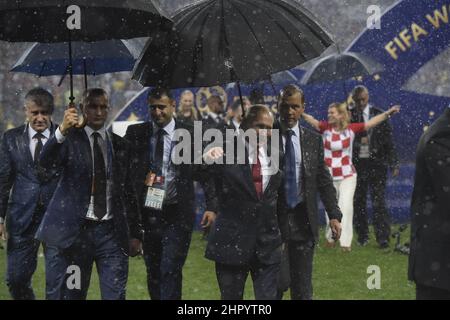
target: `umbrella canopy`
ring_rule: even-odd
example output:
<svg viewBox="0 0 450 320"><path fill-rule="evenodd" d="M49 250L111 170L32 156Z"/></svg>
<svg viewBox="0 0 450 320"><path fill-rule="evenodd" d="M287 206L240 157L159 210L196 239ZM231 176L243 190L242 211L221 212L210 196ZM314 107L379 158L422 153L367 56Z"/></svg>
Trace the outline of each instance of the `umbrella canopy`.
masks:
<svg viewBox="0 0 450 320"><path fill-rule="evenodd" d="M186 8L174 17L175 31L158 31L152 35L135 68L133 77L145 86L166 85L173 88L210 86L239 81L245 82L266 79L273 73L290 69L321 54L332 42L331 38L313 18L311 13L297 3L277 0L207 0Z"/></svg>
<svg viewBox="0 0 450 320"><path fill-rule="evenodd" d="M72 64L73 74L85 75L98 75L108 73L126 71L132 71L140 49L125 40L105 40L96 42L72 42L73 53ZM59 43L36 43L30 46L23 54L15 64L11 70L13 72L22 72L34 74L40 76L65 75L68 71L69 66L68 49L68 44L64 42Z"/></svg>
<svg viewBox="0 0 450 320"><path fill-rule="evenodd" d="M78 41L94 41L112 39L125 39L148 36L152 29L161 24L170 25L170 21L161 16L151 0L25 0L0 0L0 40L15 42L49 42ZM67 12L67 8L73 4L80 8L80 18L81 22L80 29L69 31L67 27L67 21L71 14Z"/></svg>
<svg viewBox="0 0 450 320"><path fill-rule="evenodd" d="M340 53L329 55L319 59L311 64L308 71L302 79L301 84L308 84L330 82L341 80L345 80L356 77L371 75L383 71L383 66L372 59L360 54L350 52Z"/></svg>

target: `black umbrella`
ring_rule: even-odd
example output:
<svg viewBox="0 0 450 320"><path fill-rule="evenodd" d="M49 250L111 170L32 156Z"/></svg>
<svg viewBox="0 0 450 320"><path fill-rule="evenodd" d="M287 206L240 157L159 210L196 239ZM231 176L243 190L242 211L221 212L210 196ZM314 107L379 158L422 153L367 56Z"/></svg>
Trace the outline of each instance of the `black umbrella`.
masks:
<svg viewBox="0 0 450 320"><path fill-rule="evenodd" d="M93 41L113 39L125 39L148 36L152 29L164 21L151 0L26 0L0 0L0 40L15 42L52 42L79 41ZM67 21L73 14L74 10L67 10L72 6L77 6L80 10L81 25L79 29L69 31L67 27Z"/></svg>
<svg viewBox="0 0 450 320"><path fill-rule="evenodd" d="M292 68L321 54L332 42L331 38L313 18L311 13L297 3L277 0L206 0L184 9L173 18L176 31L160 31L152 35L135 67L133 78L145 86L164 85L173 88L211 86L235 82L251 82L268 78L271 74Z"/></svg>
<svg viewBox="0 0 450 320"><path fill-rule="evenodd" d="M17 0L13 1L7 0L0 0L0 40L15 42L68 42L69 71L70 79L70 100L73 105L72 41L96 41L112 39L126 39L147 36L157 27L161 29L171 26L171 22L160 15L151 0ZM77 28L77 16L79 19L79 28L69 29L72 21Z"/></svg>
<svg viewBox="0 0 450 320"><path fill-rule="evenodd" d="M362 77L378 73L383 71L383 66L372 59L361 54L349 52L340 53L329 55L312 62L310 67L308 67L308 71L302 79L302 84L309 84L330 82L350 79L356 77Z"/></svg>

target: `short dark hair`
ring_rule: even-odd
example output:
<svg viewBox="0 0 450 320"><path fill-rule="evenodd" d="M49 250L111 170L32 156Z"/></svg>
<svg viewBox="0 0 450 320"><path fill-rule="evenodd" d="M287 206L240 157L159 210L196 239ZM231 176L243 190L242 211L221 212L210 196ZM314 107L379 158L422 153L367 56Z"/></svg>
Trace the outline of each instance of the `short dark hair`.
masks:
<svg viewBox="0 0 450 320"><path fill-rule="evenodd" d="M223 100L222 100L221 96L217 95L212 95L207 99L207 103L208 102L212 100L217 100L218 102L223 104Z"/></svg>
<svg viewBox="0 0 450 320"><path fill-rule="evenodd" d="M90 88L85 91L83 95L83 105L85 106L89 104L92 100L98 97L104 96L107 98L108 98L108 94L107 93L104 89L100 88Z"/></svg>
<svg viewBox="0 0 450 320"><path fill-rule="evenodd" d="M25 96L25 101L31 101L33 102L40 107L44 108L51 114L53 113L54 109L54 98L52 94L48 91L40 87L36 87L38 88L31 89Z"/></svg>
<svg viewBox="0 0 450 320"><path fill-rule="evenodd" d="M352 91L352 97L354 97L364 92L370 93L369 92L369 91L367 87L363 85L359 85L355 87Z"/></svg>
<svg viewBox="0 0 450 320"><path fill-rule="evenodd" d="M174 99L171 91L169 88L160 87L156 87L152 89L151 89L148 94L147 96L147 100L154 99L160 99L164 96L166 96L170 99L172 100Z"/></svg>
<svg viewBox="0 0 450 320"><path fill-rule="evenodd" d="M238 109L243 107L241 103L241 100L240 99L236 99L232 104L230 108L231 108L232 112L233 111L239 110ZM245 103L246 99L244 97L243 101L245 105Z"/></svg>
<svg viewBox="0 0 450 320"><path fill-rule="evenodd" d="M290 97L298 93L301 95L301 101L303 105L305 101L305 98L303 90L298 87L297 85L291 84L286 86L282 89L282 90L280 94L280 101Z"/></svg>

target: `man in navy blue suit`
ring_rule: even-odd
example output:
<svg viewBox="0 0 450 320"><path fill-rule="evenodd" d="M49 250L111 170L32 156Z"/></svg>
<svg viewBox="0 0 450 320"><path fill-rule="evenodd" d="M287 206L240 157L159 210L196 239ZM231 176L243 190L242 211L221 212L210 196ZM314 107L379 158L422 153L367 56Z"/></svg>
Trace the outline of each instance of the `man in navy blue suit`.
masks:
<svg viewBox="0 0 450 320"><path fill-rule="evenodd" d="M44 173L38 166L38 159L43 147L48 141L56 128L51 121L51 117L54 107L53 96L47 91L41 88L35 88L28 92L25 98L25 112L28 123L4 133L0 148L0 238L6 239L5 217L9 235L7 245L7 270L6 281L12 298L30 300L35 298L31 283L32 276L37 267L37 256L40 243L34 237L49 201L56 186L58 175L58 171L53 169ZM46 262L47 286L46 291L48 299L55 293L54 271L55 263L54 256L55 252L51 248L44 246Z"/></svg>
<svg viewBox="0 0 450 320"><path fill-rule="evenodd" d="M37 238L47 244L58 248L58 253L64 265L61 284L61 299L74 300L86 300L93 265L95 261L98 272L102 299L125 299L128 270L128 256L136 255L140 249L141 235L138 214L138 209L135 205L133 188L127 185L129 158L129 150L127 142L115 134L107 132L105 125L109 110L108 97L104 89L88 89L84 96L82 106L88 125L83 128L74 128L78 122L78 115L74 107L66 110L63 122L46 145L40 157L41 166L48 170L55 167L62 169L60 182L49 205L37 234Z"/></svg>

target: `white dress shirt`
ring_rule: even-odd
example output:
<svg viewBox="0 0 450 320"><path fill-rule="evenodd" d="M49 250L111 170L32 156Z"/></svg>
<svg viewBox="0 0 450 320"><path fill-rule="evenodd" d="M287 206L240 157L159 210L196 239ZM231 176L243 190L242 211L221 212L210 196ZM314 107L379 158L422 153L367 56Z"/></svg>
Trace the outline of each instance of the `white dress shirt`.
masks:
<svg viewBox="0 0 450 320"><path fill-rule="evenodd" d="M268 156L267 150L267 146L259 146L258 149L258 156L260 161L261 167L262 178L263 188L263 192L265 191L269 183L271 176L274 175L274 168L270 168L270 159ZM250 164L250 168L252 165L257 163L255 156L255 151L253 146L249 144L248 149L248 160Z"/></svg>
<svg viewBox="0 0 450 320"><path fill-rule="evenodd" d="M84 129L89 139L91 149L92 161L92 167L94 173L94 155L93 157L94 140L93 133L96 132L100 134L101 139L98 141L102 152L105 163L106 170L108 170L108 150L107 143L108 135L105 126L97 131L94 130L87 125ZM107 212L105 216L100 220L104 221L109 220L112 218L111 208L112 198L112 181L110 176L107 182ZM91 195L91 199L86 218L90 220L98 221L99 219L95 216L93 212L94 197L95 196ZM66 138L61 132L59 128L55 132L55 136L58 143L63 143Z"/></svg>
<svg viewBox="0 0 450 320"><path fill-rule="evenodd" d="M34 160L35 151L38 141L38 139L34 137L37 133L29 124L28 126L29 146L32 158L33 158L33 162ZM45 145L48 140L50 136L50 130L47 128L43 133L42 131L43 138L41 138L42 144Z"/></svg>
<svg viewBox="0 0 450 320"><path fill-rule="evenodd" d="M363 111L363 118L365 123L367 123L370 119L370 110L371 106L372 105L368 104L367 105Z"/></svg>
<svg viewBox="0 0 450 320"><path fill-rule="evenodd" d="M302 161L302 157L300 141L300 131L298 123L297 125L292 128L288 129L294 132L291 139L293 144L294 148L296 163L296 178L297 186L300 182L300 176ZM283 146L283 150L286 150L286 137L284 134L282 137Z"/></svg>

